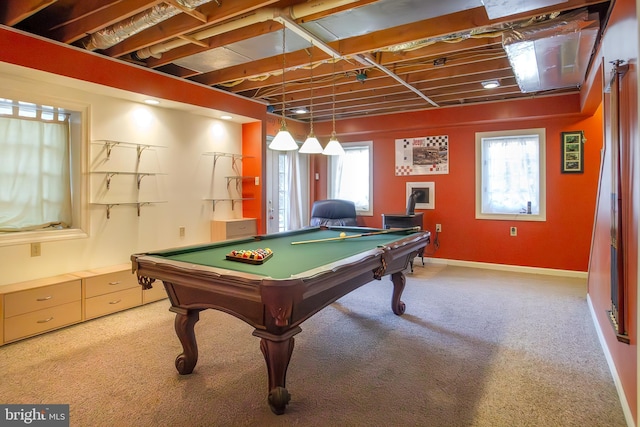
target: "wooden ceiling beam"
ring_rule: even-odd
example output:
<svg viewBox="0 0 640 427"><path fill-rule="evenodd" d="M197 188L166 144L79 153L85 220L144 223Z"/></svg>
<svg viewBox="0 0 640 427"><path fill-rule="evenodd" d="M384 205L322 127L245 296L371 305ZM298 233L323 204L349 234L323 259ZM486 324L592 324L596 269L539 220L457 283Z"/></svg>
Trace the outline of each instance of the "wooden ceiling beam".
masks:
<svg viewBox="0 0 640 427"><path fill-rule="evenodd" d="M58 0L4 0L2 6L0 6L0 23L7 26L13 26L43 9L57 1Z"/></svg>
<svg viewBox="0 0 640 427"><path fill-rule="evenodd" d="M224 46L240 41L277 31L283 28L281 24L271 20L254 24L241 29L224 33L213 37L202 39L201 41L207 44L206 48L191 45L187 45L173 49L165 53L159 58L150 57L146 61L147 66L151 68L156 68L173 62L182 58L209 50Z"/></svg>
<svg viewBox="0 0 640 427"><path fill-rule="evenodd" d="M161 0L129 0L114 2L107 7L102 7L80 19L71 19L68 24L61 26L57 26L51 31L46 34L46 36L64 43L73 43L88 35L135 15L162 2Z"/></svg>
<svg viewBox="0 0 640 427"><path fill-rule="evenodd" d="M231 2L223 1L219 7L215 1L202 5L198 10L208 18L206 23L201 22L188 15L182 14L177 15L163 22L128 38L120 43L104 51L106 55L113 57L119 57L144 48L165 42L183 34L193 33L253 11L257 9L270 6L279 0L236 0Z"/></svg>

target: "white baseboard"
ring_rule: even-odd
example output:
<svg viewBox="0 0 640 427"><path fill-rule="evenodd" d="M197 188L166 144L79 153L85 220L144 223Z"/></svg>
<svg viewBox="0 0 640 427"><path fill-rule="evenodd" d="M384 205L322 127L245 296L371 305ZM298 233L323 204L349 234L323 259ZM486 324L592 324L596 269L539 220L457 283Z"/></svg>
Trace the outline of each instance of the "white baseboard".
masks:
<svg viewBox="0 0 640 427"><path fill-rule="evenodd" d="M466 261L425 257L425 261L434 264L443 264L467 267L488 269L506 271L535 274L540 274L558 276L578 278L586 279L589 274L585 271L579 271L555 269L532 267L511 265L488 263Z"/></svg>
<svg viewBox="0 0 640 427"><path fill-rule="evenodd" d="M608 365L615 384L616 388L621 404L625 418L629 427L635 427L635 425L630 407L625 395L623 387L612 357L606 342L589 295L587 295L587 301L593 323L595 328Z"/></svg>

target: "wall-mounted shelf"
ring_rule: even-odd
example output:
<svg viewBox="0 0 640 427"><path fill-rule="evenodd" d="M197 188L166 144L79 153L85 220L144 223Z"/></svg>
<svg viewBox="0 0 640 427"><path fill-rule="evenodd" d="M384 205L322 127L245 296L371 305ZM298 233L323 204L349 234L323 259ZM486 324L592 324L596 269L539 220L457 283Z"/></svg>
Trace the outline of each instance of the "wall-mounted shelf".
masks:
<svg viewBox="0 0 640 427"><path fill-rule="evenodd" d="M146 205L162 203L166 203L166 201L141 201L139 202L123 202L105 203L107 202L101 203L90 203L93 205L106 206L106 211L107 219L110 219L111 208L115 206L137 206L137 215L140 216L140 210L141 206Z"/></svg>
<svg viewBox="0 0 640 427"><path fill-rule="evenodd" d="M239 154L228 153L222 152L206 152L202 154L208 156L213 156L214 158L214 168L218 158L223 157L227 157L232 158L232 167L235 167L237 159L238 160L242 160L248 158L254 158L251 156L246 156Z"/></svg>
<svg viewBox="0 0 640 427"><path fill-rule="evenodd" d="M225 178L227 182L227 188L228 190L231 181L235 181L236 185L236 190L240 191L240 185L242 181L247 180L253 180L256 178L253 176L226 176Z"/></svg>
<svg viewBox="0 0 640 427"><path fill-rule="evenodd" d="M94 171L90 173L101 174L106 174L106 186L107 190L110 189L111 178L116 175L136 175L137 187L139 190L142 179L146 176L165 175L167 174L161 173L134 172L107 171Z"/></svg>
<svg viewBox="0 0 640 427"><path fill-rule="evenodd" d="M145 149L152 148L167 148L166 146L145 144L133 143L120 141L108 140L96 140L91 142L94 144L104 145L106 150L106 155L107 161L110 157L111 153L113 147L118 146L132 147L136 148L137 156L137 160L139 161L142 153Z"/></svg>
<svg viewBox="0 0 640 427"><path fill-rule="evenodd" d="M217 202L226 201L231 201L232 205L232 210L236 209L235 208L235 203L247 200L253 200L253 198L205 198L204 200L213 202L212 203L212 208L215 213L215 206Z"/></svg>

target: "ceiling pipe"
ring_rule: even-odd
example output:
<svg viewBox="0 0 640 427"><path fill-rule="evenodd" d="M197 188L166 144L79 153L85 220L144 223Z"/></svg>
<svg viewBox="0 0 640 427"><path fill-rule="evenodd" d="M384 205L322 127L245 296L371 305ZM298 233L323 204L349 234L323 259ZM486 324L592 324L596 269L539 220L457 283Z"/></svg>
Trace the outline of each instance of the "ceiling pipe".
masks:
<svg viewBox="0 0 640 427"><path fill-rule="evenodd" d="M262 8L236 19L220 24L190 35L191 38L199 41L208 38L231 31L243 28L251 25L269 20L278 20L275 18L285 15L293 16L300 18L357 2L358 0L318 0L307 3L291 6L288 12L275 8ZM169 42L147 47L139 50L133 55L138 59L143 60L151 57L158 58L164 53L176 48L189 44L189 40L177 39Z"/></svg>
<svg viewBox="0 0 640 427"><path fill-rule="evenodd" d="M191 35L189 37L198 41L228 32L240 29L250 25L271 20L277 15L278 10L274 8L262 8L233 20L214 26ZM133 55L138 59L143 60L150 57L159 58L164 53L179 47L190 44L190 41L182 39L176 39L168 42L151 46L139 50Z"/></svg>
<svg viewBox="0 0 640 427"><path fill-rule="evenodd" d="M96 32L90 36L82 43L85 49L92 51L97 50L104 50L138 33L170 18L182 12L180 8L170 4L164 3L154 6L129 18ZM188 10L194 10L195 8L211 1L212 0L174 0L177 5Z"/></svg>

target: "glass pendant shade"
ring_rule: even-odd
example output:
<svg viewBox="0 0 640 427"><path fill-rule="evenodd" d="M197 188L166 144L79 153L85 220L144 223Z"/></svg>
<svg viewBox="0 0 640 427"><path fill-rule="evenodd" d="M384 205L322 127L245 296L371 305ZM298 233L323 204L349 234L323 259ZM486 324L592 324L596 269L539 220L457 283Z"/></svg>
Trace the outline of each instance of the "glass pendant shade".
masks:
<svg viewBox="0 0 640 427"><path fill-rule="evenodd" d="M321 145L318 140L312 132L309 135L301 147L299 151L300 153L309 154L313 154L322 153L323 149Z"/></svg>
<svg viewBox="0 0 640 427"><path fill-rule="evenodd" d="M337 59L333 58L333 71L332 98L332 126L333 128L330 139L328 143L325 147L322 153L324 155L344 155L345 152L342 146L338 140L336 135L335 116L335 78L335 65Z"/></svg>
<svg viewBox="0 0 640 427"><path fill-rule="evenodd" d="M280 129L272 141L269 145L269 149L280 151L290 151L297 150L298 146L294 139L287 129L285 117L285 73L286 69L285 54L285 45L286 47L285 38L286 28L283 27L282 32L282 58L283 62L282 75L282 108L281 112L282 116Z"/></svg>
<svg viewBox="0 0 640 427"><path fill-rule="evenodd" d="M274 138L270 144L269 149L280 151L288 151L297 150L298 146L291 134L289 133L283 120L281 127L279 131Z"/></svg>
<svg viewBox="0 0 640 427"><path fill-rule="evenodd" d="M335 132L333 132L329 141L327 145L324 149L322 154L327 155L344 155L345 152L342 146L339 142L336 136Z"/></svg>

